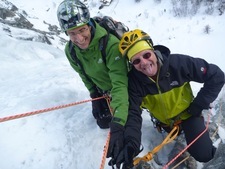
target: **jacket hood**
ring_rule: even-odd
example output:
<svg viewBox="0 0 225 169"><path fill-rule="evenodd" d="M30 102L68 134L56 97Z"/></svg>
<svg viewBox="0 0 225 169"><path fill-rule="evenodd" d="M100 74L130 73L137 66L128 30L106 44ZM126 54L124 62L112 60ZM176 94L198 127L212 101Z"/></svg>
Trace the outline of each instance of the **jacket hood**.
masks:
<svg viewBox="0 0 225 169"><path fill-rule="evenodd" d="M170 49L165 46L161 45L157 45L153 46L153 47L155 51L159 51L162 55L167 56L169 56L171 52L170 53Z"/></svg>
<svg viewBox="0 0 225 169"><path fill-rule="evenodd" d="M168 64L169 62L167 61L171 58L169 57L171 53L169 49L170 48L165 47L167 46L160 45L156 45L155 47L154 45L154 50L156 55L158 59L158 61L160 65L160 77L167 76L168 68L169 65ZM162 67L163 65L163 69Z"/></svg>
<svg viewBox="0 0 225 169"><path fill-rule="evenodd" d="M93 25L92 29L94 29L94 36L91 41L90 46L93 44L94 44L98 43L101 38L106 35L107 35L107 31L102 27L93 19L91 17L91 23L93 23Z"/></svg>

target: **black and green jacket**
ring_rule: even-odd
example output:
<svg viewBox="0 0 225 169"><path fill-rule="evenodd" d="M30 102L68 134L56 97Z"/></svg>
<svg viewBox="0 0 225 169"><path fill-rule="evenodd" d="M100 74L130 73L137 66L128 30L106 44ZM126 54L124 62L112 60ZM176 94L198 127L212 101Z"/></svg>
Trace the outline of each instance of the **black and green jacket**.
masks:
<svg viewBox="0 0 225 169"><path fill-rule="evenodd" d="M170 50L168 48L159 45L154 47L157 57L160 63L160 70L158 71L157 80L155 81L138 71L134 68L130 71L128 75L129 81L129 95L130 103L129 114L135 115L137 116L141 114L141 108L147 108L151 114L153 116L161 122L170 125L175 121L172 120L185 119L191 116L185 111L189 106L191 102L193 102L201 107L205 109L209 109L209 104L215 100L224 84L225 80L224 73L219 67L213 64L208 63L204 60L199 58L194 58L186 55L176 54L170 54ZM193 97L192 90L190 84L191 80L192 81L204 84L203 86L197 94L195 98ZM135 123L138 124L137 120ZM141 120L138 121L141 123Z"/></svg>
<svg viewBox="0 0 225 169"><path fill-rule="evenodd" d="M119 40L115 36L110 34L106 49L106 63L103 62L103 60L100 48L100 39L107 34L106 30L94 21L92 20L95 26L94 35L88 48L84 50L79 48L74 45L74 48L76 52L77 57L80 61L88 77L92 81L91 83L83 73L81 69L75 62L72 58L70 54L69 43L66 44L65 51L66 55L70 63L73 68L79 75L84 83L86 87L89 91L91 93L95 92L95 85L103 91L111 92L110 93L112 100L110 104L114 112L114 119L119 119L118 123L124 125L127 119L128 113L128 92L127 88L128 86L127 71L128 71L127 67L127 63L125 58L121 56L118 48Z"/></svg>

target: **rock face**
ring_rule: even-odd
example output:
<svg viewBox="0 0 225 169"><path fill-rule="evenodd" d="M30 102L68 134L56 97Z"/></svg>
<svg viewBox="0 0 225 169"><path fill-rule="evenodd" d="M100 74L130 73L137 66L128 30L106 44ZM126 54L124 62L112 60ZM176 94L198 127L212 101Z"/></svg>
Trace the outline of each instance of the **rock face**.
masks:
<svg viewBox="0 0 225 169"><path fill-rule="evenodd" d="M0 18L2 19L1 22L5 24L9 24L8 25L16 27L21 28L31 29L33 27L33 23L32 25L23 15L18 15L14 12L10 10L2 8L0 8ZM9 20L8 19L8 18L13 18Z"/></svg>
<svg viewBox="0 0 225 169"><path fill-rule="evenodd" d="M33 24L29 22L26 18L27 15L25 11L22 11L22 13L20 13L17 7L10 2L6 1L8 0L3 0L0 5L0 21L5 24L19 28L23 28L30 29L33 27Z"/></svg>
<svg viewBox="0 0 225 169"><path fill-rule="evenodd" d="M190 154L186 151L178 157L169 167L169 168L184 169L197 169L197 164L194 158L190 156ZM184 143L185 141L183 137L183 141L183 142L181 142L182 140L180 140L176 141L176 142L172 150L168 155L168 160L170 161L175 157L184 149L186 145Z"/></svg>
<svg viewBox="0 0 225 169"><path fill-rule="evenodd" d="M225 144L220 144L218 147L218 148L213 159L204 165L203 169L225 169Z"/></svg>
<svg viewBox="0 0 225 169"><path fill-rule="evenodd" d="M50 31L44 31L37 29L34 28L32 23L27 19L28 16L26 12L22 10L19 10L15 5L10 2L6 0L1 0L0 3L0 22L6 25L7 25L18 28L25 29L30 30L28 31L33 31L38 33L37 37L19 37L19 39L21 39L29 41L35 41L45 43L51 45L51 39L55 40L54 39L53 35L59 37L57 38L61 39L62 43L64 43L67 41L59 36L61 32L58 26L49 24L44 21L42 23L48 25L48 30ZM4 32L5 30L9 36L13 36L9 33L11 33L9 26L8 28L4 28Z"/></svg>

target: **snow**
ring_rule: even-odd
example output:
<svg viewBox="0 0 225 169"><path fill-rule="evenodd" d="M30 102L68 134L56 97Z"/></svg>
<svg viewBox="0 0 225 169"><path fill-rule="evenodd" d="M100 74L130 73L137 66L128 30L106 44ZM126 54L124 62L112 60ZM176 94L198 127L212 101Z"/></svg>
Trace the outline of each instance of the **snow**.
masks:
<svg viewBox="0 0 225 169"><path fill-rule="evenodd" d="M99 168L102 160L103 151L107 136L109 130L102 130L97 127L91 114L91 102L85 103L32 116L4 122L0 123L0 157L1 161L0 166L1 169L37 169L43 168L54 169L90 169ZM64 46L60 43L58 37L51 41L54 45L49 45L33 41L26 41L18 39L21 37L31 37L38 36L38 34L24 29L17 29L0 23L0 34L1 38L0 45L1 52L0 81L0 118L53 107L81 101L89 99L89 94L78 76L71 67L66 58L63 50ZM92 16L99 15L109 15L118 20L123 22L132 29L140 28L149 33L155 44L162 44L167 46L171 49L172 53L181 53L206 59L208 62L216 64L225 72L224 56L225 50L224 46L225 42L225 15L220 16L216 14L211 15L207 15L200 11L196 16L175 18L173 15L171 5L169 1L158 3L153 1L143 0L137 4L135 1L123 0L124 1L114 0L110 6L106 6L99 10L100 2L95 2L91 1L85 2L90 8ZM61 0L49 1L40 0L29 2L30 1L11 0L20 10L24 10L28 15L28 20L33 24L36 29L47 31L47 26L42 21L58 25L56 13L57 8ZM143 111L143 143L145 150L139 155L141 156L155 147L160 144L164 137L153 128L148 113ZM165 161L165 155L172 146L168 145L159 152L161 161ZM221 143L225 141L225 128L219 127L219 134ZM201 86L201 84L192 83L193 90L196 94ZM209 34L204 33L204 29L206 25L210 25L211 31ZM8 36L7 32L3 30L8 28L12 31L12 37ZM217 100L224 99L223 89ZM105 169L112 168L107 166L108 158L105 165ZM62 33L61 37L66 37Z"/></svg>

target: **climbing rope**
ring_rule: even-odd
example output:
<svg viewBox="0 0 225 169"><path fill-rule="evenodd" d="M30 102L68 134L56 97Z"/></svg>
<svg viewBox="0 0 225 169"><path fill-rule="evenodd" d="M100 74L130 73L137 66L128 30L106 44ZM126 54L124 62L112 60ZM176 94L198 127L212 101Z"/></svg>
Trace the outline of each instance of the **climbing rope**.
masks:
<svg viewBox="0 0 225 169"><path fill-rule="evenodd" d="M77 102L75 102L63 105L53 107L39 110L29 112L15 115L5 117L1 118L0 119L0 123L3 122L7 121L21 118L34 115L40 114L42 113L51 111L64 108L73 106L84 103L88 102L105 98L107 101L108 106L111 113L112 115L112 109L110 107L110 97L106 95L103 95L103 96L91 99L81 101ZM106 159L108 149L110 138L110 133L109 131L107 137L103 152L102 160L101 162L100 169L104 169L104 167Z"/></svg>
<svg viewBox="0 0 225 169"><path fill-rule="evenodd" d="M216 135L217 133L218 135L219 128L221 124L221 120L223 119L222 114L222 110L223 112L222 108L223 102L222 97L219 102L220 103L219 107L219 111L216 123L217 123L217 125L216 129L212 135L211 138L213 139ZM225 87L223 87L222 94L223 97L225 93Z"/></svg>
<svg viewBox="0 0 225 169"><path fill-rule="evenodd" d="M110 138L110 132L108 132L106 142L103 150L102 161L101 159L100 169L104 169L106 158L108 150Z"/></svg>
<svg viewBox="0 0 225 169"><path fill-rule="evenodd" d="M136 166L140 161L144 161L147 162L151 160L152 160L154 154L158 152L163 146L173 141L177 136L179 132L179 126L177 125L175 126L174 126L172 130L163 141L162 143L155 147L152 151L148 152L145 156L136 158L137 159L134 159L133 165Z"/></svg>
<svg viewBox="0 0 225 169"><path fill-rule="evenodd" d="M187 158L190 158L190 155L189 155L186 157L178 163L173 167L170 169L175 169L176 168L185 161L189 159Z"/></svg>
<svg viewBox="0 0 225 169"><path fill-rule="evenodd" d="M179 132L179 127L180 126L176 125L163 141L162 143L155 147L152 151L148 152L145 156L134 159L133 165L136 166L141 161L147 162L153 159L154 154L155 154L165 145L173 141L177 136ZM205 130L203 131L190 143L176 156L169 162L163 167L163 169L167 169L169 166L170 165L182 154L195 142L208 130L208 127L210 118L210 114L209 112L208 117L207 124ZM183 161L181 162L175 166L175 168L183 162ZM190 157L188 156L185 160L186 160Z"/></svg>
<svg viewBox="0 0 225 169"><path fill-rule="evenodd" d="M107 137L105 145L103 150L102 161L101 159L100 169L104 169L106 158L108 150L110 138L110 132L109 130ZM107 95L106 94L105 98L107 101L108 106L111 114L113 115L112 108L111 110L110 104L110 100L111 100L109 96Z"/></svg>
<svg viewBox="0 0 225 169"><path fill-rule="evenodd" d="M7 121L21 118L33 115L40 114L42 113L51 111L64 108L69 107L80 104L85 103L91 101L98 100L106 97L107 96L104 96L100 97L92 99L85 100L77 102L73 102L73 103L62 105L53 107L40 110L38 110L34 111L21 114L14 115L6 117L0 118L0 123L3 122Z"/></svg>
<svg viewBox="0 0 225 169"><path fill-rule="evenodd" d="M208 113L208 118L205 130L204 130L190 143L178 154L169 162L163 167L163 169L167 169L169 166L170 165L181 155L193 144L205 133L208 129L210 118L211 110L209 114Z"/></svg>

